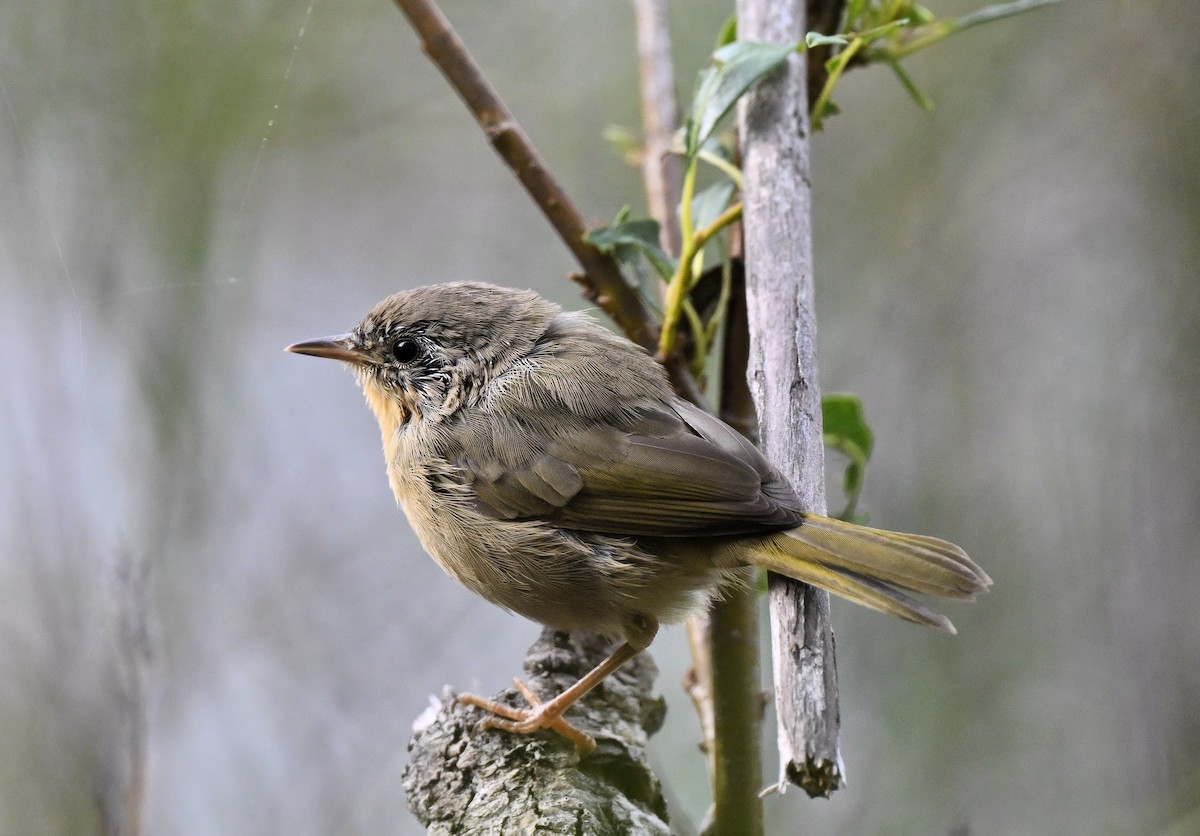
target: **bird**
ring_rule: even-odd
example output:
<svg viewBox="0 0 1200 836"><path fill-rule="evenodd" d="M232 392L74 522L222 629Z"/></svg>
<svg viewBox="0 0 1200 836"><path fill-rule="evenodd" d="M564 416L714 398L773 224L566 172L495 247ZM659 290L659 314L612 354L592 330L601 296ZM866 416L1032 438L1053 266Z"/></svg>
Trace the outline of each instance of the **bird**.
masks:
<svg viewBox="0 0 1200 836"><path fill-rule="evenodd" d="M467 693L458 701L486 712L480 726L524 734L549 729L571 740L582 757L595 747L594 738L563 717L569 707L651 643L663 623L678 622L745 578L747 567L758 567L816 586L868 608L953 633L952 623L913 594L968 600L989 588L992 579L957 546L939 538L880 530L806 512L793 488L753 444L725 422L675 394L661 365L643 348L601 326L585 313L567 311L534 292L479 282L453 282L404 290L381 301L349 332L287 346L289 352L338 360L351 368L379 425L390 487L423 547L445 572L491 603L554 629L597 633L621 642L606 659L558 696L543 702L517 679L529 708L517 708Z"/></svg>

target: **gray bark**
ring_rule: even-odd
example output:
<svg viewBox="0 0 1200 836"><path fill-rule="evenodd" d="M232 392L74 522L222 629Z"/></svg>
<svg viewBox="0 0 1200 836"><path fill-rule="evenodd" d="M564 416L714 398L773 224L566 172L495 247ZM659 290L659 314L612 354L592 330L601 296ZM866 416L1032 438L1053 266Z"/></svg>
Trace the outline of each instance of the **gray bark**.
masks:
<svg viewBox="0 0 1200 836"><path fill-rule="evenodd" d="M791 480L808 511L825 513L821 403L817 377L806 78L803 56L792 55L785 70L758 86L739 104L739 128L743 146L745 248L751 345L748 377L760 418L761 443L766 456ZM839 719L836 667L827 593L772 575L769 584L781 789L789 780L813 795L828 795L841 784L842 771L838 745ZM738 0L739 38L752 41L796 43L805 37L804 3L799 0Z"/></svg>
<svg viewBox="0 0 1200 836"><path fill-rule="evenodd" d="M595 834L599 836L626 834L670 834L660 784L646 762L646 740L662 726L666 703L650 694L657 671L651 658L643 652L567 712L567 719L597 739L597 750L580 761L571 743L549 731L526 736L476 728L484 714L478 709L461 706L447 687L435 716L420 723L409 745L410 759L403 781L409 807L431 834ZM545 700L566 689L607 655L611 643L597 637L572 636L547 629L530 649L525 661L528 685ZM498 701L524 708L524 701L513 688L493 697Z"/></svg>

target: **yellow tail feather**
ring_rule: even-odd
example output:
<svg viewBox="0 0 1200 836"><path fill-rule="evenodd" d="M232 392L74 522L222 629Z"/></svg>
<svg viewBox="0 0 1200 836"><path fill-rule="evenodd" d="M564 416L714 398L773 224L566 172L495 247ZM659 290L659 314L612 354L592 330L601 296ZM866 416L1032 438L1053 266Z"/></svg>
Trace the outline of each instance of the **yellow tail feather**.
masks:
<svg viewBox="0 0 1200 836"><path fill-rule="evenodd" d="M815 515L806 515L802 525L764 540L748 555L750 562L802 582L817 586L864 606L954 633L951 622L904 591L954 598L971 598L989 588L992 579L957 546L936 538L874 529Z"/></svg>

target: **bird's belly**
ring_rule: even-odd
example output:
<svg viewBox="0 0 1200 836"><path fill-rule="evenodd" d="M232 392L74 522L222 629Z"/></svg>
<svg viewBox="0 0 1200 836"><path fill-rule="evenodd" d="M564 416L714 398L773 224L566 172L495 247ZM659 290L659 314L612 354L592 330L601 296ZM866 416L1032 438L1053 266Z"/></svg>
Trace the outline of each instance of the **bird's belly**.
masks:
<svg viewBox="0 0 1200 836"><path fill-rule="evenodd" d="M647 615L664 622L677 621L706 602L717 575L711 564L655 554L656 548L644 548L633 538L563 530L540 520L498 520L479 513L468 486L453 478L440 478L426 466L407 468L398 456L388 470L393 489L423 547L450 576L492 603L540 623L565 631L584 630L612 636L623 636L625 626Z"/></svg>

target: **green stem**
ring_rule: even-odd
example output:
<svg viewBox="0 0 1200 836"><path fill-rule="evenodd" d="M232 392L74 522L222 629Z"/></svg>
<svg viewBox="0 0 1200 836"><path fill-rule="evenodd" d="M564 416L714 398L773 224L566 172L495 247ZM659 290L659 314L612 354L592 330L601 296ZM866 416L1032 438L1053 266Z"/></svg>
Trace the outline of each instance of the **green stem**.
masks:
<svg viewBox="0 0 1200 836"><path fill-rule="evenodd" d="M711 346L716 339L719 328L725 320L729 307L732 291L732 270L728 248L723 247L721 255L722 270L721 275L721 288L714 311L709 321L705 335L706 344Z"/></svg>
<svg viewBox="0 0 1200 836"><path fill-rule="evenodd" d="M743 211L743 205L739 202L730 206L708 225L695 234L695 247L697 251L702 248L718 233L723 229L741 218Z"/></svg>
<svg viewBox="0 0 1200 836"><path fill-rule="evenodd" d="M711 344L702 319L690 299L684 299L683 312L687 320L695 341L694 353L689 366L691 372L703 386L702 376L706 365Z"/></svg>
<svg viewBox="0 0 1200 836"><path fill-rule="evenodd" d="M688 160L681 192L680 205L680 224L682 237L685 244L692 237L693 231L692 203L694 198L695 184L698 167L695 158Z"/></svg>
<svg viewBox="0 0 1200 836"><path fill-rule="evenodd" d="M713 700L715 734L713 760L714 834L759 834L763 833L761 792L762 784L761 728L763 703L758 661L758 630L757 591L753 584L730 594L713 606L710 614L714 689Z"/></svg>
<svg viewBox="0 0 1200 836"><path fill-rule="evenodd" d="M729 207L709 225L694 234L688 227L684 226L683 247L676 272L668 287L664 305L663 320L658 353L660 358L670 356L675 349L676 332L684 301L692 288L695 280L693 265L696 256L714 235L742 216L742 203L736 203ZM691 224L691 212L681 207L681 223ZM686 200L687 181L685 177L685 207L690 201Z"/></svg>
<svg viewBox="0 0 1200 836"><path fill-rule="evenodd" d="M712 687L713 733L710 760L712 767L714 810L712 834L763 834L761 788L763 784L762 759L763 696L758 657L758 605L755 585L750 585L713 604L710 616L710 663ZM751 440L756 440L757 420L746 376L749 352L749 342L744 273L727 262L727 278L731 291L725 318L720 379L720 417Z"/></svg>
<svg viewBox="0 0 1200 836"><path fill-rule="evenodd" d="M888 44L879 49L875 56L893 61L897 61L911 54L926 48L958 32L962 28L957 21L940 21L917 29L917 36L902 43Z"/></svg>
<svg viewBox="0 0 1200 836"><path fill-rule="evenodd" d="M732 163L717 154L701 150L697 155L698 159L716 168L724 174L740 189L742 185L742 176L740 170Z"/></svg>
<svg viewBox="0 0 1200 836"><path fill-rule="evenodd" d="M884 56L893 60L898 60L967 29L1060 2L1062 0L1014 0L1014 2L993 4L954 20L934 22L918 28L914 33L915 37L905 42L886 46L879 52Z"/></svg>
<svg viewBox="0 0 1200 836"><path fill-rule="evenodd" d="M838 54L834 60L825 83L817 100L810 109L812 125L814 130L820 127L822 116L832 96L832 92L850 61L863 45L862 37L855 37L842 52Z"/></svg>

